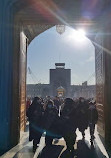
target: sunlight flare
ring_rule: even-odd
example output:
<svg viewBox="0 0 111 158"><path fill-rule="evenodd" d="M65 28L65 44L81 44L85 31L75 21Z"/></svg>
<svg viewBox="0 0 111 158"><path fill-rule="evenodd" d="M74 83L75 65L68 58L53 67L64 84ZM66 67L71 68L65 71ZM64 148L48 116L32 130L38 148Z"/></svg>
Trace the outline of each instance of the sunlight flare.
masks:
<svg viewBox="0 0 111 158"><path fill-rule="evenodd" d="M74 30L70 32L68 37L71 41L72 40L79 42L84 42L86 40L86 36L84 35L86 35L85 30L81 29L77 30Z"/></svg>

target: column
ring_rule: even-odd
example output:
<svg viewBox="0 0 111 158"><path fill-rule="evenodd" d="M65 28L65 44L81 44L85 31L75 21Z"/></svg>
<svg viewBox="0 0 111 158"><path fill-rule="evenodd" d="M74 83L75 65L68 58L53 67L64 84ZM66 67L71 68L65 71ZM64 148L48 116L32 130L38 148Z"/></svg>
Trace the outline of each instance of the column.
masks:
<svg viewBox="0 0 111 158"><path fill-rule="evenodd" d="M111 29L107 27L108 28L105 28L103 33L104 33L103 47L104 53L105 54L104 57L104 72L105 78L104 82L105 80L104 85L104 102L105 110L104 108L105 112L105 137L106 145L107 143L108 147L111 147Z"/></svg>
<svg viewBox="0 0 111 158"><path fill-rule="evenodd" d="M14 16L13 8L12 8L8 5L4 4L8 1L4 0L1 0L0 3L0 153L6 151L18 143L19 139L19 91L19 61L18 63L19 59L18 60L19 53L18 49L15 49L14 46L14 41L16 41L16 37L14 35ZM18 43L17 43L18 45L20 44Z"/></svg>

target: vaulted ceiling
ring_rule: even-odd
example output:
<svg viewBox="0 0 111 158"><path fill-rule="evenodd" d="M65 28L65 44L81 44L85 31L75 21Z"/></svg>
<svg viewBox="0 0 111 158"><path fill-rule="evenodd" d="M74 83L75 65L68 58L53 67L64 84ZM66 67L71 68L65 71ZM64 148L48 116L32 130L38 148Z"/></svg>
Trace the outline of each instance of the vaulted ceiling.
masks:
<svg viewBox="0 0 111 158"><path fill-rule="evenodd" d="M94 29L94 30L103 25L107 23L109 23L110 10L111 2L108 0L26 0L28 1L28 5L24 6L23 9L19 10L19 11L16 16L16 17L24 27L25 32L29 39L30 42L34 37L38 35L42 32L53 26L58 24L62 24L74 27L75 28L79 26L85 27L87 29Z"/></svg>

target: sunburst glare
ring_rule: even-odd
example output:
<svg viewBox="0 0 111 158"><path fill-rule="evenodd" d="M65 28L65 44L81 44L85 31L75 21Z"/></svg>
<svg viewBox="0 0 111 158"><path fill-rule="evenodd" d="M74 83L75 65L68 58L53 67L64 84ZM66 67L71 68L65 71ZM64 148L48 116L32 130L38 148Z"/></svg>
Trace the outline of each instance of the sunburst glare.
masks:
<svg viewBox="0 0 111 158"><path fill-rule="evenodd" d="M85 37L86 33L85 30L81 29L77 29L79 30L73 30L69 33L68 37L71 41L72 40L79 42L84 42L86 39L86 35Z"/></svg>

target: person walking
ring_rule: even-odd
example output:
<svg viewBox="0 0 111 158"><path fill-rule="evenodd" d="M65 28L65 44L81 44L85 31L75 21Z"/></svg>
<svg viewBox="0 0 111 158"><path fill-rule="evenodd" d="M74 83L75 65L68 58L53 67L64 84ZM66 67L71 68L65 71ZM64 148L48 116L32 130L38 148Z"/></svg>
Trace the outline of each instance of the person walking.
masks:
<svg viewBox="0 0 111 158"><path fill-rule="evenodd" d="M82 133L83 139L85 139L85 131L88 127L88 116L87 115L88 105L84 98L80 97L77 105L77 126L80 132Z"/></svg>
<svg viewBox="0 0 111 158"><path fill-rule="evenodd" d="M95 130L95 126L98 120L98 112L97 111L95 102L91 102L93 101L89 102L88 115L88 119L90 134L91 138L90 139L91 145L93 145L94 138L95 138L94 134Z"/></svg>
<svg viewBox="0 0 111 158"><path fill-rule="evenodd" d="M29 120L29 141L33 141L33 149L34 153L37 147L38 142L39 143L41 135L43 132L42 128L41 127L41 121L43 113L43 105L40 98L39 97L35 97L27 112L27 116Z"/></svg>
<svg viewBox="0 0 111 158"><path fill-rule="evenodd" d="M77 123L76 110L74 102L71 98L67 98L64 100L64 104L62 109L60 118L61 126L60 125L61 129L61 134L65 141L67 146L67 150L72 152L73 151L74 151L73 145L74 146L76 139L76 133Z"/></svg>
<svg viewBox="0 0 111 158"><path fill-rule="evenodd" d="M45 110L43 118L43 127L45 132L46 130L46 138L45 139L46 145L51 145L53 140L53 138L54 138L56 137L52 134L52 130L51 130L53 125L55 121L58 117L58 111L56 107L54 105L53 99L52 101L51 99L49 100L45 103Z"/></svg>

